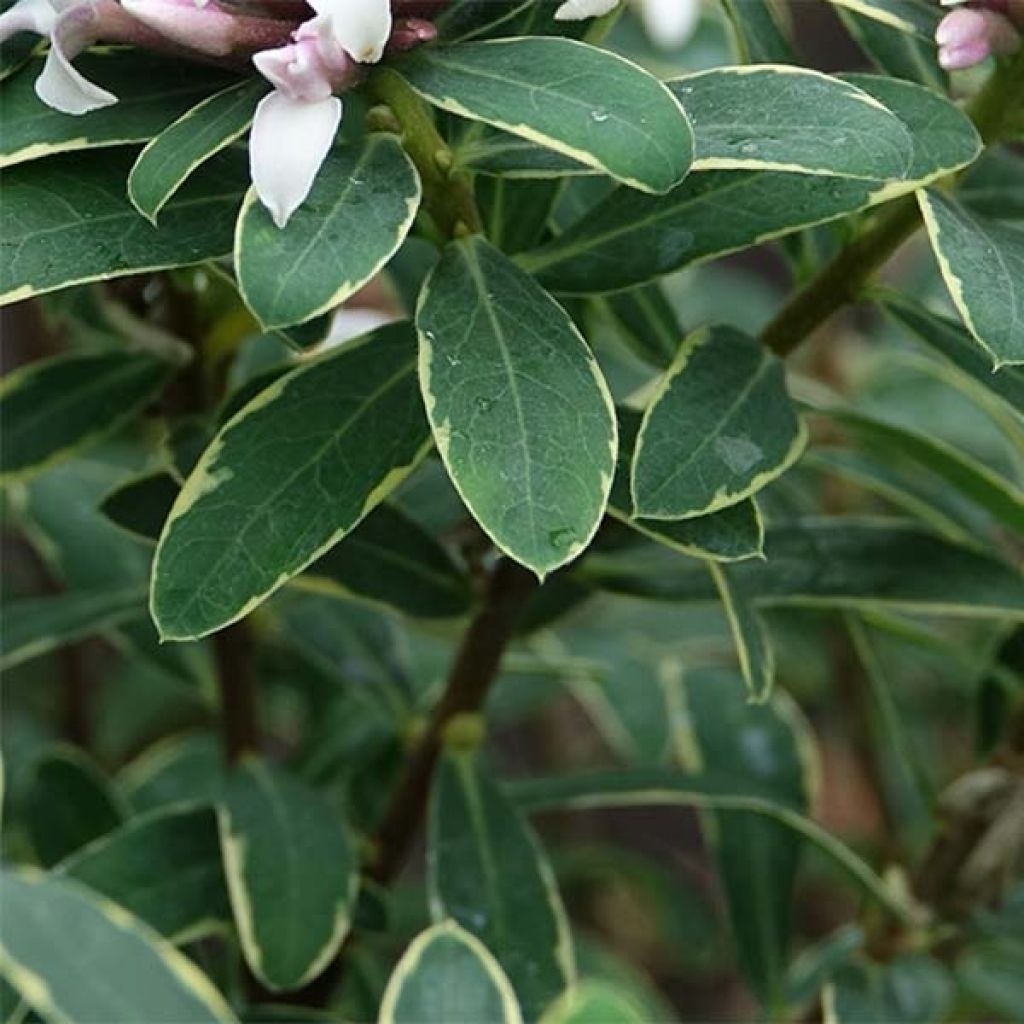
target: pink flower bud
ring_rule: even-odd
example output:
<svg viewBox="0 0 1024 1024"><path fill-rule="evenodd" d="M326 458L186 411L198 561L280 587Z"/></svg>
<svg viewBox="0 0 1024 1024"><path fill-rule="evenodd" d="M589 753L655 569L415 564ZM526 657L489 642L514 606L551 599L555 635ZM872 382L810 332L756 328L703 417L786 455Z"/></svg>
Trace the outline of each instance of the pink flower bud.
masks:
<svg viewBox="0 0 1024 1024"><path fill-rule="evenodd" d="M213 57L223 57L248 54L280 45L288 40L293 23L274 19L242 15L211 0L122 0L122 6L136 19L182 47Z"/></svg>
<svg viewBox="0 0 1024 1024"><path fill-rule="evenodd" d="M935 38L939 48L939 64L947 70L958 70L971 67L994 55L1005 55L1015 52L1020 45L1021 37L1007 16L988 7L959 7L943 18L937 29Z"/></svg>
<svg viewBox="0 0 1024 1024"><path fill-rule="evenodd" d="M387 46L387 52L393 53L406 52L426 43L431 42L437 37L437 29L431 22L415 18L401 19L395 22Z"/></svg>

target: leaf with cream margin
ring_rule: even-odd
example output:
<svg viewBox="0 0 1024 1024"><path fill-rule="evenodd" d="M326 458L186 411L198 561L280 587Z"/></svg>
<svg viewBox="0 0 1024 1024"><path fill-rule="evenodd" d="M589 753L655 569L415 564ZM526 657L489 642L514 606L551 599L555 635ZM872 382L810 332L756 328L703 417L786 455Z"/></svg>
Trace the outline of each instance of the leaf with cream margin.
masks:
<svg viewBox="0 0 1024 1024"><path fill-rule="evenodd" d="M604 513L613 476L617 447L617 430L612 400L595 359L566 312L529 277L481 237L474 237L450 244L424 286L416 318L420 341L420 382L437 445L454 484L477 521L501 549L542 577L577 556L590 543Z"/></svg>
<svg viewBox="0 0 1024 1024"><path fill-rule="evenodd" d="M311 191L283 228L278 228L253 188L247 195L240 214L235 242L235 267L241 293L247 305L266 328L282 328L304 323L342 304L384 267L405 240L419 207L421 192L420 176L396 136L378 133L370 135L358 143L337 145L326 157Z"/></svg>
<svg viewBox="0 0 1024 1024"><path fill-rule="evenodd" d="M633 511L639 518L677 520L707 515L729 507L752 495L791 466L806 445L807 431L787 391L784 364L764 346L731 327L717 326L695 332L684 342L647 408L637 439L631 474Z"/></svg>
<svg viewBox="0 0 1024 1024"><path fill-rule="evenodd" d="M635 188L656 194L669 190L684 178L692 161L693 134L685 113L662 83L642 69L614 53L567 39L532 37L423 48L395 64L412 87L428 101L452 113L486 123L541 144Z"/></svg>
<svg viewBox="0 0 1024 1024"><path fill-rule="evenodd" d="M228 778L218 809L222 852L232 908L246 962L259 979L273 991L297 990L315 979L333 959L349 929L358 882L357 861L353 842L337 811L325 797L285 771L257 758L245 758Z"/></svg>
<svg viewBox="0 0 1024 1024"><path fill-rule="evenodd" d="M395 324L335 349L291 372L260 393L222 428L185 484L164 527L152 570L151 613L165 639L192 639L217 630L241 617L331 548L397 486L426 453L431 441L416 382L415 343L410 324Z"/></svg>
<svg viewBox="0 0 1024 1024"><path fill-rule="evenodd" d="M479 939L450 920L445 920L420 933L408 947L391 975L381 1003L380 1024L459 1024L463 1022L487 1022L491 1024L522 1024L522 1017L514 991L496 959Z"/></svg>
<svg viewBox="0 0 1024 1024"><path fill-rule="evenodd" d="M191 1024L234 1024L236 1017L206 976L185 956L125 910L70 879L42 875L38 870L4 868L0 873L0 902L4 909L4 926L0 941L0 970L22 997L43 1019L67 1021L187 1021Z"/></svg>
<svg viewBox="0 0 1024 1024"><path fill-rule="evenodd" d="M435 778L429 813L427 862L431 912L435 920L453 919L480 939L497 958L517 994L526 1020L535 1020L574 980L575 969L568 923L551 867L533 831L478 763L474 754L454 751L444 755Z"/></svg>
<svg viewBox="0 0 1024 1024"><path fill-rule="evenodd" d="M951 297L970 332L992 358L996 368L1024 363L1024 229L972 213L952 198L936 190L921 190L918 198L933 250Z"/></svg>

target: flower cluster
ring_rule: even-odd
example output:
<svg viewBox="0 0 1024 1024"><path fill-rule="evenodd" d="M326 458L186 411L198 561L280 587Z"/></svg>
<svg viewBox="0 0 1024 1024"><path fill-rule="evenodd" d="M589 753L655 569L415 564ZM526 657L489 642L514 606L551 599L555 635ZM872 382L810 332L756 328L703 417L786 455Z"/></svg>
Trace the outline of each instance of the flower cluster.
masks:
<svg viewBox="0 0 1024 1024"><path fill-rule="evenodd" d="M1015 53L1021 44L1021 32L1024 28L1024 0L953 0L952 4L945 0L948 5L956 7L940 23L936 32L936 41L939 47L939 60L942 67L948 70L957 70L971 67L993 56L1002 56Z"/></svg>
<svg viewBox="0 0 1024 1024"><path fill-rule="evenodd" d="M258 195L280 228L305 199L334 140L343 115L343 103L339 96L359 81L367 65L378 62L386 51L407 50L435 38L435 28L427 18L445 5L443 0L272 0L257 4L226 0L21 0L0 17L0 42L25 30L47 37L51 44L35 90L46 104L68 114L80 115L117 102L117 97L83 77L71 64L75 56L98 41L130 43L209 59L251 63L274 88L257 108L250 139L251 173ZM677 44L691 32L698 15L699 0L636 0L654 39L666 45ZM554 14L560 21L598 17L616 8L621 0L565 0Z"/></svg>

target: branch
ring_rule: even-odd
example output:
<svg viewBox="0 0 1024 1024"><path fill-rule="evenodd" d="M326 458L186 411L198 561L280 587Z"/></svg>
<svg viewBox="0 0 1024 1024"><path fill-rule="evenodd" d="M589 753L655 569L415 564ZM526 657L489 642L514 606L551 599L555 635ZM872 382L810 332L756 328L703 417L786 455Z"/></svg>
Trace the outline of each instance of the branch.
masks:
<svg viewBox="0 0 1024 1024"><path fill-rule="evenodd" d="M535 576L509 559L501 559L490 577L483 606L467 629L451 670L445 691L434 711L430 722L405 765L402 776L374 839L375 858L369 869L369 876L383 884L389 883L403 866L423 819L434 771L443 743L446 729L457 716L479 712L498 673L503 655L514 634L514 629L523 608L538 586Z"/></svg>

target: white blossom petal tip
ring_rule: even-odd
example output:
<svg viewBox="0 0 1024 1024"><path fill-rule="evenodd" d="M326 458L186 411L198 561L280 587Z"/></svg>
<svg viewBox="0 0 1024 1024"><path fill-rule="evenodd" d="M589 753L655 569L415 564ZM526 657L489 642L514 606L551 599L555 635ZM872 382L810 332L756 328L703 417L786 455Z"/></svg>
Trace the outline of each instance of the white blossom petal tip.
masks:
<svg viewBox="0 0 1024 1024"><path fill-rule="evenodd" d="M278 228L284 228L295 211L307 198L322 164L331 148L342 117L342 101L333 95L316 101L294 99L277 90L261 101L256 112L249 144L251 177L259 199L268 210Z"/></svg>

